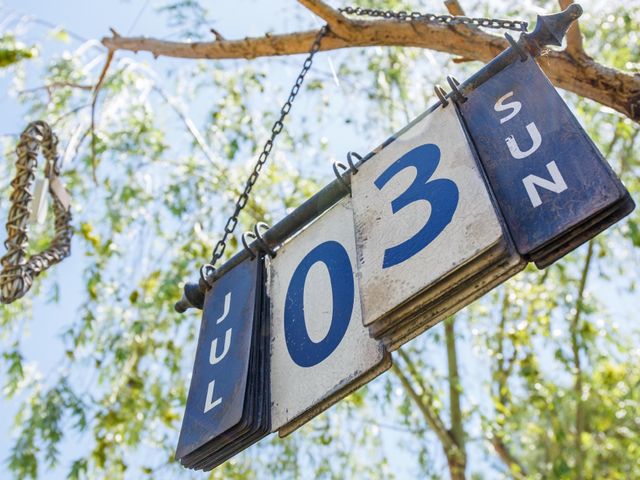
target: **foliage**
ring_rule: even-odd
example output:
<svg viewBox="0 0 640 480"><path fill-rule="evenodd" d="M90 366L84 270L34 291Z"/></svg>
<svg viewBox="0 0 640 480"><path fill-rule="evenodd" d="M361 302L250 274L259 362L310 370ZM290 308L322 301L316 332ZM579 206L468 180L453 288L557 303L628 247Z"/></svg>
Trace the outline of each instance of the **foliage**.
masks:
<svg viewBox="0 0 640 480"><path fill-rule="evenodd" d="M0 68L4 68L26 59L32 59L37 54L37 50L35 48L26 46L22 43L17 41L13 35L0 35Z"/></svg>
<svg viewBox="0 0 640 480"><path fill-rule="evenodd" d="M197 314L177 315L171 309L184 283L208 257L238 191L270 128L293 77L282 65L298 69L299 58L242 62L171 62L166 71L151 60L118 54L103 85L96 112L95 159L91 147L91 90L101 70L92 59L106 53L91 46L66 45L64 53L42 58L44 88L25 90L22 66L35 53L7 34L0 44L0 63L13 78L31 118L47 118L66 142L64 176L76 204L73 260L82 269L83 289L77 314L61 323L65 355L53 366L35 365L24 357L25 328L47 319L30 319L34 301L70 301L58 296L57 275L40 278L29 300L0 309L0 339L3 394L20 403L14 444L5 464L15 478L39 478L58 467L70 478L190 478L173 460L199 323ZM640 251L640 213L636 213L544 272L531 267L445 324L441 324L409 345L395 359L398 367L284 440L270 437L212 473L210 478L440 478L448 474L453 451L431 427L425 416L437 417L463 456L454 460L473 478L640 478L640 389L639 336L631 310L618 307L637 295ZM480 64L454 64L448 56L416 49L376 48L331 53L340 86L322 61L312 71L237 230L242 232L259 220L276 221L330 180L330 159L347 148L363 152L369 150L433 102L432 87L450 73L464 79ZM640 188L636 124L584 99L566 96L586 127L638 201ZM606 65L636 69L640 7L607 1L616 28L605 28L596 14L582 21L587 49ZM210 20L199 1L163 3L159 12L184 34L199 35ZM0 180L5 195L13 172L10 141ZM415 10L410 1L364 1L361 5ZM470 13L493 13L496 3L482 2ZM509 15L521 17L529 14L510 6ZM34 245L46 238L44 232L35 231ZM66 450L74 459L58 466ZM227 253L239 247L235 238ZM553 3L539 5L552 11Z"/></svg>

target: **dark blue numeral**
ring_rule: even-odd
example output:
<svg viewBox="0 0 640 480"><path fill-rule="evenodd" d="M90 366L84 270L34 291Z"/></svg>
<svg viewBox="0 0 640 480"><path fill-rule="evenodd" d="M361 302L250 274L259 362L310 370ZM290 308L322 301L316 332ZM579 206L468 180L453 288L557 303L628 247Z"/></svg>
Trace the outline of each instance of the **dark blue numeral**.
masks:
<svg viewBox="0 0 640 480"><path fill-rule="evenodd" d="M419 252L431 243L445 228L451 221L458 204L459 192L455 183L448 179L437 179L429 181L440 161L440 150L435 144L427 144L415 148L405 154L385 170L374 182L378 189L382 189L388 182L392 178L401 171L409 167L414 167L417 172L415 179L408 189L390 203L394 214L406 206L420 200L427 200L431 206L431 214L422 229L411 238L400 244L385 250L383 262L383 269L402 263Z"/></svg>
<svg viewBox="0 0 640 480"><path fill-rule="evenodd" d="M286 295L284 317L285 338L288 351L294 362L302 367L311 367L325 360L338 346L345 334L353 311L355 289L351 262L347 252L340 243L333 241L328 241L317 246L307 254L297 267L291 279ZM332 316L330 328L325 338L318 342L314 342L308 334L305 322L304 301L304 292L307 275L311 267L319 261L325 264L329 272L332 294Z"/></svg>

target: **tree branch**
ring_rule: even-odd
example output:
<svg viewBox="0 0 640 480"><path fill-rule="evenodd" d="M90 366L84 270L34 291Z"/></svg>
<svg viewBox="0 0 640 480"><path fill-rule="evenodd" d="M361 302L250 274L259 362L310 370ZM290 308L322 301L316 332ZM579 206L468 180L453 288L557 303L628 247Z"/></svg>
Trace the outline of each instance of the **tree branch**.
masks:
<svg viewBox="0 0 640 480"><path fill-rule="evenodd" d="M349 27L352 22L338 11L330 6L322 0L298 0L298 2L320 18L326 21L329 26L330 30L340 37L346 39L350 38L353 33L353 28Z"/></svg>
<svg viewBox="0 0 640 480"><path fill-rule="evenodd" d="M582 434L584 430L585 417L583 396L583 374L580 356L579 327L580 317L584 307L583 299L592 258L593 254L593 239L588 244L588 249L581 275L580 280L574 315L570 325L571 339L571 344L575 369L575 377L574 390L576 397L575 439L576 457L576 478L580 480L584 478L584 451L582 441Z"/></svg>
<svg viewBox="0 0 640 480"><path fill-rule="evenodd" d="M383 46L419 47L448 53L470 59L487 62L508 47L508 42L501 37L489 34L478 29L463 29L433 23L390 20L352 20L342 16L340 29L347 28L351 31L345 40L336 32L330 31L322 42L320 50L330 50L354 47ZM621 112L636 121L640 120L640 75L635 75L604 66L587 57L577 61L568 51L551 51L539 60L542 68L556 86L593 100ZM232 40L186 43L165 41L151 38L114 36L103 38L102 43L110 50L146 51L158 56L198 59L252 59L258 57L307 53L318 31L305 31L294 33ZM309 4L313 0L303 0Z"/></svg>
<svg viewBox="0 0 640 480"><path fill-rule="evenodd" d="M567 46L566 51L577 59L579 60L583 57L587 57L583 47L582 36L579 25L578 20L575 20L569 29L566 36L567 40ZM562 9L565 9L575 1L571 0L559 0L559 4Z"/></svg>
<svg viewBox="0 0 640 480"><path fill-rule="evenodd" d="M95 118L97 102L99 93L104 81L109 68L113 59L114 54L114 50L109 49L106 58L104 66L100 74L97 82L93 90L91 108L91 141L92 163L92 172L94 183L98 184L96 171L97 169L96 146ZM118 35L112 30L115 39Z"/></svg>
<svg viewBox="0 0 640 480"><path fill-rule="evenodd" d="M517 479L523 479L527 477L527 472L521 464L515 458L505 443L502 435L497 434L494 432L491 443L498 456L509 469L510 473Z"/></svg>
<svg viewBox="0 0 640 480"><path fill-rule="evenodd" d="M454 317L450 317L445 322L445 330L446 348L449 378L448 377L450 400L451 434L456 444L461 452L465 453L465 438L460 400L460 393L461 387L458 369L457 355L455 342ZM452 478L465 478L466 462L466 455L458 462L449 462L451 470Z"/></svg>
<svg viewBox="0 0 640 480"><path fill-rule="evenodd" d="M436 413L432 410L430 405L427 405L413 387L410 381L397 365L393 363L392 368L394 373L400 380L404 388L412 399L422 414L430 428L432 429L440 441L448 459L452 456L463 458L463 454L458 448L444 425Z"/></svg>
<svg viewBox="0 0 640 480"><path fill-rule="evenodd" d="M465 13L458 0L445 0L444 3L448 11L451 15L463 16Z"/></svg>
<svg viewBox="0 0 640 480"><path fill-rule="evenodd" d="M445 321L445 333L447 360L449 376L448 380L449 384L451 419L451 431L456 443L462 451L464 449L464 433L460 397L460 389L461 389L456 350L454 325L455 317L451 317Z"/></svg>

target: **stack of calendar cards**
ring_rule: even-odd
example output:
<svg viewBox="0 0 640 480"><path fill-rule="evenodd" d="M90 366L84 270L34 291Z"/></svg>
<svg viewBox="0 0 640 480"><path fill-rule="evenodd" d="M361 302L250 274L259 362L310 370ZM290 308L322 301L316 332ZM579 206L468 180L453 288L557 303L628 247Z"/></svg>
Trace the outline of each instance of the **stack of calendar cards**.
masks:
<svg viewBox="0 0 640 480"><path fill-rule="evenodd" d="M211 470L271 432L270 360L270 332L269 305L265 290L264 260L260 258L245 261L220 278L206 295L192 378L176 456L185 467L201 470Z"/></svg>
<svg viewBox="0 0 640 480"><path fill-rule="evenodd" d="M348 198L339 202L310 225L283 245L269 264L269 293L272 311L272 355L271 360L272 430L286 436L337 402L390 368L391 358L381 341L372 338L363 324L357 278L354 226L351 202Z"/></svg>
<svg viewBox="0 0 640 480"><path fill-rule="evenodd" d="M374 337L383 340L388 349L393 350L459 310L524 268L525 262L517 252L494 201L454 105L450 104L428 111L380 148L361 165L351 180L358 258L359 281L364 323Z"/></svg>
<svg viewBox="0 0 640 480"><path fill-rule="evenodd" d="M636 207L628 192L553 86L534 60L530 58L525 61L516 61L467 94L467 100L458 106L477 150L481 161L519 252L539 268L546 267L629 214Z"/></svg>

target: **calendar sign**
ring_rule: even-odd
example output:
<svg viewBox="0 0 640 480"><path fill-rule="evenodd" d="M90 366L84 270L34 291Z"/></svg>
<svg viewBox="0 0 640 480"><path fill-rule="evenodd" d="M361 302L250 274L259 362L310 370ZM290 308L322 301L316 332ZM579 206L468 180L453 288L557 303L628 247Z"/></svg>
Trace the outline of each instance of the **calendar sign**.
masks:
<svg viewBox="0 0 640 480"><path fill-rule="evenodd" d="M345 198L282 247L270 262L269 292L272 306L272 348L271 365L272 429L286 435L336 402L390 367L390 359L381 342L372 338L362 322L359 292L356 277L356 255L353 216L350 200Z"/></svg>
<svg viewBox="0 0 640 480"><path fill-rule="evenodd" d="M635 207L627 191L552 85L533 59L516 61L469 93L466 100L459 107L518 249L525 256L543 267L579 245L629 213Z"/></svg>
<svg viewBox="0 0 640 480"><path fill-rule="evenodd" d="M206 295L194 369L176 455L183 465L193 469L210 470L259 440L270 432L270 398L269 365L270 321L268 315L268 302L266 296L264 263L261 257L246 260L232 269L215 283Z"/></svg>
<svg viewBox="0 0 640 480"><path fill-rule="evenodd" d="M511 255L508 236L493 202L454 107L450 106L436 110L413 124L369 159L352 178L353 197L364 324L371 327L376 335L402 327L413 329L413 325L405 325L404 321L417 311L422 318L437 310L443 314L433 318L431 324L453 310L441 301L460 291L466 292L454 298L470 298L469 289L480 288L466 282L480 271L489 273L488 269ZM465 304L456 302L454 306L461 308ZM402 314L396 317L393 312L401 310ZM420 333L416 327L412 334ZM521 263L517 258L514 265Z"/></svg>

